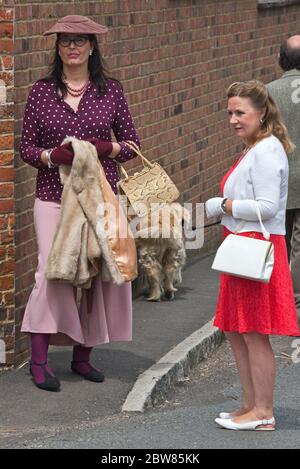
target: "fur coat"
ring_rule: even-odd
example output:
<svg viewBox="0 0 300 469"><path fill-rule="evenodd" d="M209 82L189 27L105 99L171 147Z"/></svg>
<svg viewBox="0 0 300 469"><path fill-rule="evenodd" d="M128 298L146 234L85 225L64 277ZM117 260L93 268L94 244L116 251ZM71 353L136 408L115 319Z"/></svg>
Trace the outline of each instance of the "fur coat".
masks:
<svg viewBox="0 0 300 469"><path fill-rule="evenodd" d="M104 281L112 281L119 285L127 281L132 281L137 275L137 263L135 242L129 228L126 217L117 197L113 192L108 182L94 146L88 142L79 140L73 137L67 137L63 143L71 142L74 150L74 158L72 166L60 165L60 177L64 187L61 202L61 218L56 232L48 259L45 273L48 280L58 280L72 283L75 287L90 288L93 277L100 273Z"/></svg>

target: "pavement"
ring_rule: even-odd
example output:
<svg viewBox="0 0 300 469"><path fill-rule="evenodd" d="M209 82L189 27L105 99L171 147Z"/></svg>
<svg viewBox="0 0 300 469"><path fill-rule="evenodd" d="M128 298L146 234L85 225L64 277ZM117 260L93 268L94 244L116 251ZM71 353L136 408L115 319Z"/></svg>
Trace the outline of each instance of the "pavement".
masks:
<svg viewBox="0 0 300 469"><path fill-rule="evenodd" d="M214 315L218 290L219 275L210 269L213 257L193 256L185 268L183 274L183 282L176 295L175 302L164 301L157 303L148 302L142 297L135 299L133 306L133 342L107 344L96 348L93 352L93 363L104 371L106 378L104 383L98 384L89 382L70 372L71 348L52 348L49 356L51 364L61 382L61 391L57 393L44 392L36 388L31 381L27 364L20 369L0 374L1 399L0 406L0 448L13 447L22 441L28 441L43 435L56 434L80 426L90 425L94 422L113 419L123 410L124 414L142 412L149 406L155 405L164 400L171 387L177 382L185 379L191 368L220 345L223 336L212 327L211 321Z"/></svg>
<svg viewBox="0 0 300 469"><path fill-rule="evenodd" d="M149 461L151 453L160 454L161 458L167 457L166 450L172 452L185 450L187 455L192 453L197 456L198 462L203 461L202 449L300 449L300 415L299 402L300 356L298 363L293 363L291 356L295 349L293 345L294 338L288 337L271 337L277 363L277 374L274 411L277 427L276 432L234 432L221 429L214 421L220 411L230 411L237 408L241 392L235 364L228 342L224 341L207 360L202 361L190 371L189 377L179 383L170 391L167 399L161 404L143 413L139 412L123 413L106 418L99 418L90 423L84 423L58 431L40 435L33 439L28 435L11 444L6 443L8 448L45 449L91 449L98 450L84 454L89 457L89 462L98 463L110 455L116 456L129 455L135 458L135 465ZM129 450L143 449L143 451L131 451Z"/></svg>

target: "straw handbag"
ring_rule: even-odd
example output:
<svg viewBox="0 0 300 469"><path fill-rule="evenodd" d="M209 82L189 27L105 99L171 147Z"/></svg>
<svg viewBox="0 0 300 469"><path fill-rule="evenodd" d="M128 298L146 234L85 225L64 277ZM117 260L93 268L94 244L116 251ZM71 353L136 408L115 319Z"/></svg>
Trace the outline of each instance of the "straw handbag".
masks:
<svg viewBox="0 0 300 469"><path fill-rule="evenodd" d="M180 196L178 189L162 167L157 163L152 163L143 156L139 148L134 142L126 141L126 143L141 159L144 167L141 171L129 176L123 167L119 165L123 177L117 184L120 195L125 195L127 198L128 205L132 207L136 215L141 217L150 212L151 204L168 203L174 202Z"/></svg>

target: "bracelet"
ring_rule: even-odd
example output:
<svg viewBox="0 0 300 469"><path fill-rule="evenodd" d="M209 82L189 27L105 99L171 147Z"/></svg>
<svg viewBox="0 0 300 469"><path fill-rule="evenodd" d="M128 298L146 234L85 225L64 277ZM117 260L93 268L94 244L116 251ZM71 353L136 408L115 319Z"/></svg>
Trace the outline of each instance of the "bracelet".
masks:
<svg viewBox="0 0 300 469"><path fill-rule="evenodd" d="M51 158L51 154L53 150L53 149L49 150L45 150L45 152L48 162L48 168L51 169L55 168L56 166L52 163Z"/></svg>

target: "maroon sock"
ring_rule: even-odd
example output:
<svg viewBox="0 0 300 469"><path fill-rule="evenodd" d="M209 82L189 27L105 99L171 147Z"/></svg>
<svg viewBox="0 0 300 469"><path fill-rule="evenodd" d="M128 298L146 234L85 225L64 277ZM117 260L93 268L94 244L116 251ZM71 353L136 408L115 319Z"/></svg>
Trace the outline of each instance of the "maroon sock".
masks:
<svg viewBox="0 0 300 469"><path fill-rule="evenodd" d="M72 364L73 368L75 368L77 372L84 375L88 373L93 370L100 371L89 363L90 354L92 350L92 347L84 347L80 345L79 346L75 346L73 349L73 359Z"/></svg>
<svg viewBox="0 0 300 469"><path fill-rule="evenodd" d="M44 383L45 379L43 367L37 365L45 364L47 362L48 354L48 350L50 339L50 334L31 334L31 346L32 350L31 361L31 370L34 380L38 384ZM49 374L54 377L55 376L53 372L47 364L45 367Z"/></svg>

